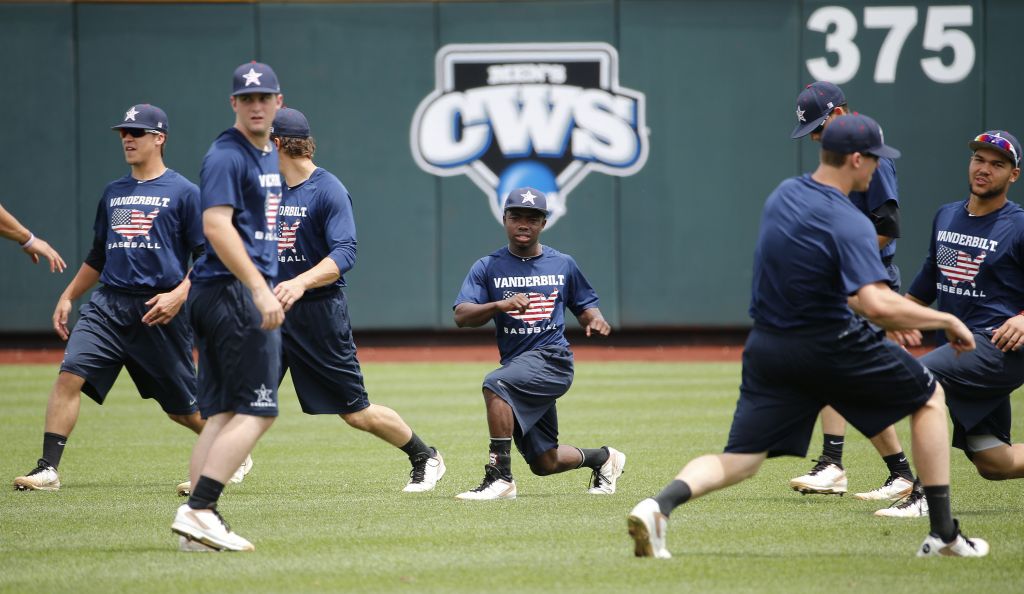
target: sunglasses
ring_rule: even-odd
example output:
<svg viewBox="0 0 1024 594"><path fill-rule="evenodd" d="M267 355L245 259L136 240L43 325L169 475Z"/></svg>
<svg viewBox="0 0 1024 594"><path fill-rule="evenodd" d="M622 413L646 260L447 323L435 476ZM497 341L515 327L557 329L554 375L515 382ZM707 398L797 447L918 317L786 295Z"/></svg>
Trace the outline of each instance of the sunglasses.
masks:
<svg viewBox="0 0 1024 594"><path fill-rule="evenodd" d="M119 129L121 136L127 135L126 134L134 138L139 138L143 137L146 133L155 134L159 134L162 132L155 130L150 129L128 128L123 128Z"/></svg>
<svg viewBox="0 0 1024 594"><path fill-rule="evenodd" d="M1013 157L1014 165L1019 167L1020 161L1020 157L1012 143L1007 139L999 136L983 133L974 138L974 142L979 142L993 145L1008 153Z"/></svg>

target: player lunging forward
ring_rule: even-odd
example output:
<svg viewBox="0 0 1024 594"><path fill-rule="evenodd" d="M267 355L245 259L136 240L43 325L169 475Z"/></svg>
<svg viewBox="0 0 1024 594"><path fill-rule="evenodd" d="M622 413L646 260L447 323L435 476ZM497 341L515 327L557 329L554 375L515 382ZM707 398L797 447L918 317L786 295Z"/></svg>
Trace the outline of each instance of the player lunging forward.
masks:
<svg viewBox="0 0 1024 594"><path fill-rule="evenodd" d="M454 304L454 320L459 327L480 327L493 319L502 366L485 377L483 389L490 438L490 456L481 485L456 496L463 500L515 499L518 493L511 471L511 444L513 440L534 473L543 476L584 467L592 470L591 494L613 494L627 457L611 447L585 449L559 444L556 400L567 392L573 380L573 355L564 334L564 310L568 306L588 334L608 335L611 329L598 308L598 296L570 256L540 244L540 235L547 222L546 195L532 187L510 191L505 201L503 220L509 244L474 263Z"/></svg>
<svg viewBox="0 0 1024 594"><path fill-rule="evenodd" d="M989 547L985 540L965 538L951 512L949 496L949 448L942 389L924 366L894 342L885 339L863 319L853 314L847 302L866 318L885 328L943 329L957 352L975 348L971 332L954 316L916 305L892 291L886 283L888 275L880 261L872 225L846 197L851 190L866 190L880 157L897 158L900 152L883 144L879 125L865 115L838 116L823 133L820 165L814 173L786 180L766 199L755 254L751 314L755 322L744 349L740 396L724 453L701 456L689 462L657 496L640 501L626 520L636 556L672 557L664 544L668 518L677 505L753 477L767 457L783 455L805 456L817 413L828 404L865 435L874 435L900 418L910 415L915 463L929 503L931 528L917 555L986 556Z"/></svg>

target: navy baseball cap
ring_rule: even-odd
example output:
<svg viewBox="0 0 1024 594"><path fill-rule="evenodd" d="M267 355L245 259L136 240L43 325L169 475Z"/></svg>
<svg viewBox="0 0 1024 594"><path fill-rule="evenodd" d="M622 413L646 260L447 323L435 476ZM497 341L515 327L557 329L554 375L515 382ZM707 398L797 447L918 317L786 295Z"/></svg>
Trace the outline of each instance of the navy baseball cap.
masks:
<svg viewBox="0 0 1024 594"><path fill-rule="evenodd" d="M546 197L544 193L534 188L526 187L515 189L509 192L505 201L504 210L515 208L537 210L547 214L547 210Z"/></svg>
<svg viewBox="0 0 1024 594"><path fill-rule="evenodd" d="M232 96L247 94L262 93L281 94L280 86L276 75L269 65L253 61L240 65L235 69L233 77L233 89Z"/></svg>
<svg viewBox="0 0 1024 594"><path fill-rule="evenodd" d="M791 135L792 139L800 138L812 132L824 123L835 107L846 104L846 98L841 88L831 82L819 81L807 86L798 96L796 114L798 122Z"/></svg>
<svg viewBox="0 0 1024 594"><path fill-rule="evenodd" d="M278 111L274 119L270 133L280 137L307 138L310 136L310 130L308 122L305 116L299 111L295 109L284 107Z"/></svg>
<svg viewBox="0 0 1024 594"><path fill-rule="evenodd" d="M1002 130L991 130L978 135L969 143L969 147L973 150L984 149L991 149L1000 153L1009 158L1014 167L1020 167L1022 154L1020 142L1013 135L1006 131Z"/></svg>
<svg viewBox="0 0 1024 594"><path fill-rule="evenodd" d="M892 159L900 158L901 154L899 150L884 144L884 136L881 128L875 120L863 114L840 115L824 130L821 140L822 148L840 154L851 154L857 152Z"/></svg>
<svg viewBox="0 0 1024 594"><path fill-rule="evenodd" d="M150 130L167 133L168 129L168 120L164 111L156 106L148 104L138 104L132 106L125 112L123 121L116 125L112 126L114 130L126 128L132 128Z"/></svg>

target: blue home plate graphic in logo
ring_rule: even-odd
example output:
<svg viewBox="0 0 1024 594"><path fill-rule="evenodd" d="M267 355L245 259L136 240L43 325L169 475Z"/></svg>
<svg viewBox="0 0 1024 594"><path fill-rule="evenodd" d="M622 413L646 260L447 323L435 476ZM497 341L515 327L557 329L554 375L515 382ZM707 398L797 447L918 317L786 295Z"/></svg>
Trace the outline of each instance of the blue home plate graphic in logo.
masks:
<svg viewBox="0 0 1024 594"><path fill-rule="evenodd" d="M649 131L646 126L644 94L618 85L618 54L614 47L604 43L532 43L528 44L464 44L443 46L436 56L436 89L421 102L414 115L410 136L412 154L421 169L438 176L466 175L485 192L495 217L501 221L503 196L514 188L528 186L543 190L548 197L549 226L566 213L566 197L590 171L625 177L640 171L647 159Z"/></svg>

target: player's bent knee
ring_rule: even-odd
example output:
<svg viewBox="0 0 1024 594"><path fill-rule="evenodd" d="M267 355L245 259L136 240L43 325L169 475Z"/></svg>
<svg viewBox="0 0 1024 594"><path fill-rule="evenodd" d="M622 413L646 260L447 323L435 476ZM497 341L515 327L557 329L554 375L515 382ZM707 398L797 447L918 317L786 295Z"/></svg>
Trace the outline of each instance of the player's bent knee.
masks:
<svg viewBox="0 0 1024 594"><path fill-rule="evenodd" d="M986 480L995 481L1000 481L1009 479L1013 477L1012 473L1002 464L997 461L988 459L975 453L972 460L980 476Z"/></svg>
<svg viewBox="0 0 1024 594"><path fill-rule="evenodd" d="M529 463L529 467L532 473L538 476L546 476L554 474L555 469L554 465L541 460L539 460Z"/></svg>
<svg viewBox="0 0 1024 594"><path fill-rule="evenodd" d="M940 383L936 382L935 386L935 390L927 403L927 406L940 407L945 407L945 398L944 391Z"/></svg>
<svg viewBox="0 0 1024 594"><path fill-rule="evenodd" d="M62 396L79 396L85 383L85 379L67 371L61 371L59 374L54 386L54 392Z"/></svg>
<svg viewBox="0 0 1024 594"><path fill-rule="evenodd" d="M345 413L340 415L343 420L352 428L363 431L369 431L374 425L374 420L369 408L368 408L352 413Z"/></svg>

